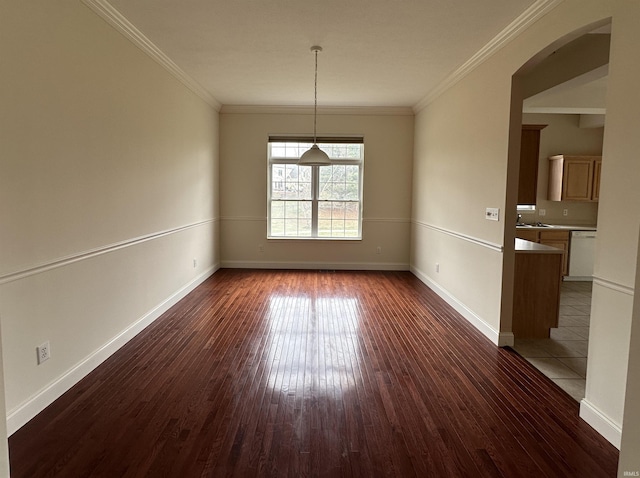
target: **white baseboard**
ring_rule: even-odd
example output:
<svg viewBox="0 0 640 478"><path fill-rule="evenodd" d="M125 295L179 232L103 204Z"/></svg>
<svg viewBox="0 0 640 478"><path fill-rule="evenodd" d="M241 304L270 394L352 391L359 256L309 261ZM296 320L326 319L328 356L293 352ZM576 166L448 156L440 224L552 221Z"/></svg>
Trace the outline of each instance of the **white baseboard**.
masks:
<svg viewBox="0 0 640 478"><path fill-rule="evenodd" d="M72 387L102 363L130 340L198 286L219 269L219 265L217 264L206 270L133 323L101 347L93 352L33 396L12 410L7 413L7 434L11 435Z"/></svg>
<svg viewBox="0 0 640 478"><path fill-rule="evenodd" d="M495 344L499 346L512 346L514 342L514 338L512 333L501 333L492 327L480 317L450 293L435 282L428 276L418 269L412 266L410 271L436 293L459 313L469 322L484 335Z"/></svg>
<svg viewBox="0 0 640 478"><path fill-rule="evenodd" d="M595 406L586 399L582 399L580 403L580 417L619 450L621 445L621 438L622 430L620 426L615 423Z"/></svg>
<svg viewBox="0 0 640 478"><path fill-rule="evenodd" d="M238 261L222 261L221 268L237 268L260 269L274 269L283 270L287 269L298 270L359 270L402 271L409 271L409 263L340 263L318 262L296 262Z"/></svg>

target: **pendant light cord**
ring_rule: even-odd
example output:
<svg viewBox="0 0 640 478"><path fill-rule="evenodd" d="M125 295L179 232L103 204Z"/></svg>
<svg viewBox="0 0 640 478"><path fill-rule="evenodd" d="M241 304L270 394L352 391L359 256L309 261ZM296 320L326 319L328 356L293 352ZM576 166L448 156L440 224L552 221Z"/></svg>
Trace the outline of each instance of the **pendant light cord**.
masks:
<svg viewBox="0 0 640 478"><path fill-rule="evenodd" d="M316 134L317 114L317 87L318 65L318 49L315 49L315 68L314 91L314 144L318 143L317 142Z"/></svg>

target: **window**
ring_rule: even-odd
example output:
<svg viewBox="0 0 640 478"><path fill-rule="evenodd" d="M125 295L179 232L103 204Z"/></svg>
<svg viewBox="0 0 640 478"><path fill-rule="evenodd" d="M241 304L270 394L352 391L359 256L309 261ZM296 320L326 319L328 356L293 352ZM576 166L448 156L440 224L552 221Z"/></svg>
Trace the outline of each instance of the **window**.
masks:
<svg viewBox="0 0 640 478"><path fill-rule="evenodd" d="M269 172L268 177L268 229L267 234L269 238L340 239L361 239L362 232L362 203L363 145L362 138L334 138L325 140L318 138L318 145L331 159L332 164L327 166L297 166L297 159L312 146L312 140L308 138L300 139L270 138L268 153Z"/></svg>

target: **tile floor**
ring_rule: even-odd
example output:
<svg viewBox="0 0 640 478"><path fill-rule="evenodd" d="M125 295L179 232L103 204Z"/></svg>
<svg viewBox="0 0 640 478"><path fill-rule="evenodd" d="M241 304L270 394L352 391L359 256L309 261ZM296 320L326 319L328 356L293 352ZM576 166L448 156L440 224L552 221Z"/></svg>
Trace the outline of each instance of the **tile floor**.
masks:
<svg viewBox="0 0 640 478"><path fill-rule="evenodd" d="M551 329L549 339L515 339L514 349L554 382L578 401L584 398L591 303L592 282L562 282L560 304L559 327Z"/></svg>

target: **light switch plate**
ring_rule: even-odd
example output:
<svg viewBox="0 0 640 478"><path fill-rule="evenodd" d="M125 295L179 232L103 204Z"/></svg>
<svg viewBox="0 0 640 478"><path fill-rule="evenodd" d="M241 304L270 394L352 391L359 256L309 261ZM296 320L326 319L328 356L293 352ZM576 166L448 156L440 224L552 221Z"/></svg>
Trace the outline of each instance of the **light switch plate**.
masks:
<svg viewBox="0 0 640 478"><path fill-rule="evenodd" d="M486 208L485 218L488 220L497 221L499 220L499 208Z"/></svg>

